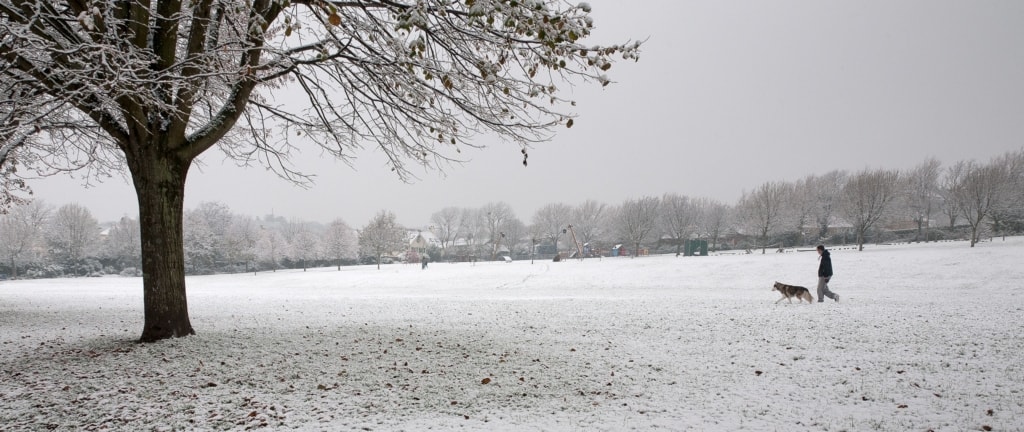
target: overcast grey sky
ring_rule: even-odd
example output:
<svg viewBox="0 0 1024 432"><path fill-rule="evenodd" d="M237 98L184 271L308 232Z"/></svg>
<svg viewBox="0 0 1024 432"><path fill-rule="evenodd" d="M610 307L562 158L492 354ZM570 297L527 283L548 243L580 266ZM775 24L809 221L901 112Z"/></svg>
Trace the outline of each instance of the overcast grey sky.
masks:
<svg viewBox="0 0 1024 432"><path fill-rule="evenodd" d="M314 148L297 158L297 167L318 176L314 188L302 190L260 168L237 168L214 150L205 155L202 172L193 167L187 187L186 209L206 200L225 203L236 213L258 216L272 213L289 218L326 222L339 217L355 227L363 226L378 210L389 209L407 226L425 226L432 213L446 206L477 207L492 201L506 201L527 224L540 206L555 202L575 205L589 198L616 205L629 198L673 192L695 197L708 196L733 204L743 192L768 181L790 181L836 169L909 168L932 156L947 164L966 159L985 160L1024 145L1024 1L767 1L591 0L596 29L588 44L646 39L639 62L617 62L608 73L615 83L605 88L578 85L571 96L579 102L574 128L560 130L554 141L535 146L524 169L518 146L494 141L488 149L468 154L472 162L440 173L424 173L416 184L403 184L386 168L378 154L365 154L353 167L319 158ZM73 201L88 207L101 222L138 214L131 184L115 179L84 191L80 182L62 178L32 182L37 197L57 206Z"/></svg>

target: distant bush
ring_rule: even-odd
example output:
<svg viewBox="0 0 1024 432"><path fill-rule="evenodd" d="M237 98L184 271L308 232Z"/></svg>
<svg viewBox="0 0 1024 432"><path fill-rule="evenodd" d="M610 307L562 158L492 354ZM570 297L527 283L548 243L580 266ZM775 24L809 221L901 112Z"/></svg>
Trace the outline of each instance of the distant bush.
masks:
<svg viewBox="0 0 1024 432"><path fill-rule="evenodd" d="M215 270L205 267L190 267L186 268L186 275L211 275L215 274Z"/></svg>
<svg viewBox="0 0 1024 432"><path fill-rule="evenodd" d="M226 273L234 274L241 273L245 273L251 271L251 267L244 263L240 264L235 264L225 265L220 268L219 272Z"/></svg>
<svg viewBox="0 0 1024 432"><path fill-rule="evenodd" d="M73 262L63 269L65 274L69 273L75 276L89 276L93 273L102 273L103 266L96 258L87 258L74 262Z"/></svg>
<svg viewBox="0 0 1024 432"><path fill-rule="evenodd" d="M359 265L360 263L358 259L354 258L344 258L337 261L343 266L346 266Z"/></svg>
<svg viewBox="0 0 1024 432"><path fill-rule="evenodd" d="M63 277L65 274L65 269L62 265L56 264L50 264L45 266L31 269L26 272L26 277L35 279L40 278L52 278Z"/></svg>
<svg viewBox="0 0 1024 432"><path fill-rule="evenodd" d="M126 268L120 272L120 276L127 277L141 277L143 272L139 269L134 267Z"/></svg>

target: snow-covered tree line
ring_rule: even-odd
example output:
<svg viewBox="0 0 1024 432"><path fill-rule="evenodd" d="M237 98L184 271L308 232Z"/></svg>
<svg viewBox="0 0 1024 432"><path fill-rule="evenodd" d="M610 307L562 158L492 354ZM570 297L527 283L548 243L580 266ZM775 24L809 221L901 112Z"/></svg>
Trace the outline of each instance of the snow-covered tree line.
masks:
<svg viewBox="0 0 1024 432"><path fill-rule="evenodd" d="M351 264L356 262L358 247L356 231L339 218L326 225L272 216L256 217L232 213L223 203L207 202L185 212L184 234L186 267L190 275L218 272L271 271L281 268L303 268L314 266ZM15 208L0 217L0 272L10 277L39 277L80 276L109 274L140 275L141 251L139 221L126 216L114 223L100 224L86 208L76 204L68 204L55 209L39 199Z"/></svg>
<svg viewBox="0 0 1024 432"><path fill-rule="evenodd" d="M748 236L747 247L762 249L817 243L850 243L862 248L865 243L895 238L916 241L962 238L969 240L972 247L986 235L1024 232L1024 149L992 158L989 162L961 161L946 167L932 157L908 170L867 169L852 173L838 170L819 175L811 175L794 182L769 182L745 193L731 211L734 231Z"/></svg>
<svg viewBox="0 0 1024 432"><path fill-rule="evenodd" d="M765 250L822 243L862 245L873 240L899 239L924 241L960 237L977 242L987 233L993 235L1024 232L1024 150L1003 155L984 163L965 161L946 166L931 158L906 171L868 169L858 172L835 171L808 176L793 182L771 181L745 192L732 206L712 199L670 194L629 199L613 206L590 199L578 204L553 203L540 207L525 223L506 202L490 202L478 208L445 207L433 213L427 226L402 227L393 212L382 210L364 225L353 228L339 218L327 224L271 216L255 217L233 213L224 203L207 202L185 212L184 236L188 273L267 271L285 268L372 263L410 251L408 233L412 230L431 233L437 243L423 251L433 260L488 260L507 255L515 259L552 257L556 251L567 257L584 250L590 254L608 253L615 245L626 245L626 253L635 255L643 249L679 254L686 239L707 240L711 249L734 248ZM101 226L87 209L73 203L55 209L38 199L0 216L0 272L13 276L41 277L111 273L139 275L140 243L138 220L127 217Z"/></svg>
<svg viewBox="0 0 1024 432"><path fill-rule="evenodd" d="M791 181L771 181L744 192L735 204L676 194L646 196L611 205L591 200L575 205L553 203L540 207L525 226L506 203L491 203L479 209L448 207L433 214L429 225L441 244L441 254L446 257L488 259L501 249L515 257L530 257L539 251L547 258L556 252L569 257L586 245L591 253L606 253L615 246L629 247L621 253L639 254L643 250L679 254L687 240L706 240L711 249L738 248L749 250L813 245L818 243L863 245L870 241L968 239L973 247L985 234L1024 233L1024 150L1004 154L987 162L963 161L945 167L933 157L908 170L866 169L856 172L836 170Z"/></svg>
<svg viewBox="0 0 1024 432"><path fill-rule="evenodd" d="M37 199L24 205L18 206L8 213L0 216L0 255L4 263L0 266L10 277L48 277L68 275L82 276L101 273L105 270L124 269L138 266L139 255L138 222L126 218L108 227L104 236L97 221L87 209L77 204L67 204L56 209Z"/></svg>

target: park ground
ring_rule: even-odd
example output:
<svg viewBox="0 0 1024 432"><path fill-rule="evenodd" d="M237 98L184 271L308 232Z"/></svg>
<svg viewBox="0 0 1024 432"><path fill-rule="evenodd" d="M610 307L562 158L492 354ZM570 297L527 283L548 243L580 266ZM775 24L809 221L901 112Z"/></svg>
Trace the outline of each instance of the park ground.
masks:
<svg viewBox="0 0 1024 432"><path fill-rule="evenodd" d="M971 248L964 242L867 246L865 251L838 248L832 253L836 275L830 285L842 302L776 304L775 281L812 287L816 283L817 253L792 250L782 253L682 257L666 256L502 263L431 263L425 271L415 264L297 270L188 278L189 309L196 336L145 344L135 343L143 327L141 278L114 277L0 282L0 430L470 430L563 431L592 430L732 430L893 431L1024 430L1024 267L1024 238L995 239Z"/></svg>

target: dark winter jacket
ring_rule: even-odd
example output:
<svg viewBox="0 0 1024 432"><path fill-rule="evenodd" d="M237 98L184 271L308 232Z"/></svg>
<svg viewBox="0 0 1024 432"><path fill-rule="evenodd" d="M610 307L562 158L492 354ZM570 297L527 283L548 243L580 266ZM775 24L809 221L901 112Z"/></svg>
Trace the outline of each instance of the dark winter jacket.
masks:
<svg viewBox="0 0 1024 432"><path fill-rule="evenodd" d="M818 272L818 277L831 277L833 274L832 266L831 262L830 253L828 250L823 250L820 258L820 262Z"/></svg>

